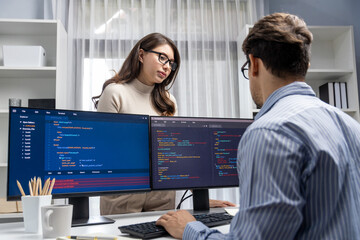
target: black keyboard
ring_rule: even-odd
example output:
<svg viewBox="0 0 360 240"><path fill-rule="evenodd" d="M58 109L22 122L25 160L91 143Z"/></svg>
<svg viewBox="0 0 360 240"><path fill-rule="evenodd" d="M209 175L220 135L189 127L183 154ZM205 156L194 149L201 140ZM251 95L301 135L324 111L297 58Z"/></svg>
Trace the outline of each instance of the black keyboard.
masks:
<svg viewBox="0 0 360 240"><path fill-rule="evenodd" d="M121 232L129 234L135 237L139 237L145 239L155 238L163 236L168 235L167 231L161 226L155 225L156 221L151 222L146 222L142 223L123 226L118 227ZM230 223L233 217L225 212L220 213L214 213L198 214L194 215L196 220L201 222L205 225L209 227L213 227L222 225L226 225Z"/></svg>

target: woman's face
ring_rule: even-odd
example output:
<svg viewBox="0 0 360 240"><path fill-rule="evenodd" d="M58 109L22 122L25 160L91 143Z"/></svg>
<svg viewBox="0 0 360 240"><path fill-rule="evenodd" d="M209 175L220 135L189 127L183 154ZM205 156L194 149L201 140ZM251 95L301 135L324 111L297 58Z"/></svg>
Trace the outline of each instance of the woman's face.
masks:
<svg viewBox="0 0 360 240"><path fill-rule="evenodd" d="M164 64L159 61L159 53L162 53L160 57L163 63L168 59L172 62L174 62L174 52L170 45L164 44L156 47L152 49L146 49L154 52L146 51L142 49L139 50L139 61L142 62L140 73L138 77L139 81L147 85L151 86L157 83L161 83L170 75L171 71L170 62ZM158 53L153 53L157 51Z"/></svg>

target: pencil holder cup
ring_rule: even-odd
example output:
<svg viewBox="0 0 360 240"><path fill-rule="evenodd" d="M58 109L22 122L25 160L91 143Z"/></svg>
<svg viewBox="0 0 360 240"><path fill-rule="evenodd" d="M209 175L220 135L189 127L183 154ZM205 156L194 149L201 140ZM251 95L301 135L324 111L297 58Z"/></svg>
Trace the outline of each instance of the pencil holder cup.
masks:
<svg viewBox="0 0 360 240"><path fill-rule="evenodd" d="M51 205L51 203L52 195L45 195L41 196L22 196L21 198L23 210L23 214L25 230L26 232L37 233L42 233L41 211L41 206Z"/></svg>

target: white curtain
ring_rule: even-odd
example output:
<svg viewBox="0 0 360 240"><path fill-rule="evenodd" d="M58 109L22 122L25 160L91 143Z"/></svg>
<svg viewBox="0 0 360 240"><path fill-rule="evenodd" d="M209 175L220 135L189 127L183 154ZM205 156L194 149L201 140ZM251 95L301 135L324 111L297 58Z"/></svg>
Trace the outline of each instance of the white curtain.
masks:
<svg viewBox="0 0 360 240"><path fill-rule="evenodd" d="M253 24L264 12L263 0L79 0L57 1L53 0L53 11L54 17L60 16L66 19L69 46L68 77L74 80L76 108L83 110L94 110L91 97L100 94L104 82L120 69L122 63L136 42L145 35L154 32L159 32L173 39L179 50L181 58L181 67L174 85L170 90L177 100L180 116L235 117L239 117L240 100L239 79L241 72L239 68L238 54L242 54L239 34L246 24ZM210 191L210 198L227 200L239 203L238 189L219 189ZM193 204L188 199L181 208L190 208ZM65 15L61 9L67 9Z"/></svg>

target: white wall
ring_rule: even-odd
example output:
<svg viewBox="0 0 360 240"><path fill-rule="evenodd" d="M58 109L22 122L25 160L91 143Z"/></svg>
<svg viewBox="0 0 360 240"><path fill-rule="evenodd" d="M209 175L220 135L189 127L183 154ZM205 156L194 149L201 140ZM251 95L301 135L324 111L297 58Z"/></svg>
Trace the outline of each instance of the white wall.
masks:
<svg viewBox="0 0 360 240"><path fill-rule="evenodd" d="M8 18L29 19L43 19L44 17L44 0L0 0L0 18Z"/></svg>

